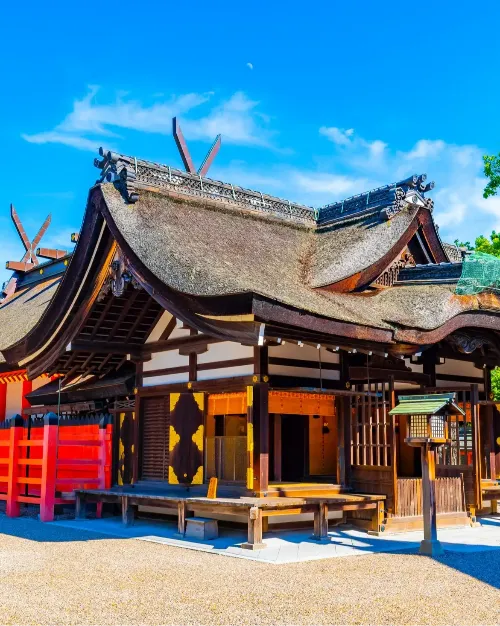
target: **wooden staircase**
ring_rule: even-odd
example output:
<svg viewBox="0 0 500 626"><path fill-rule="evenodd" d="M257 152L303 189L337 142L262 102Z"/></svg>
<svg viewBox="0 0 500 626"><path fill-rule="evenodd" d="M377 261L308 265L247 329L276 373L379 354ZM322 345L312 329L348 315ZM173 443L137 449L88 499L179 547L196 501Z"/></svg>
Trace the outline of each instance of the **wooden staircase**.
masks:
<svg viewBox="0 0 500 626"><path fill-rule="evenodd" d="M335 495L347 491L338 484L330 483L303 482L305 483L270 483L266 493L268 497L317 497Z"/></svg>

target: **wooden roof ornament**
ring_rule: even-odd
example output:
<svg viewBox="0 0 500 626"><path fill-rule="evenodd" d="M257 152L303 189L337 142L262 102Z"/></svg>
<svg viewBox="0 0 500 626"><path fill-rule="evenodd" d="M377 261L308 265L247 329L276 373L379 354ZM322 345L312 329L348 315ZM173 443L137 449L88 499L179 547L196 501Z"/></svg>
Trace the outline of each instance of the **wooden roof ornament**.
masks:
<svg viewBox="0 0 500 626"><path fill-rule="evenodd" d="M25 248L25 253L20 262L14 261L8 261L6 264L6 269L21 272L26 272L39 264L39 261L36 255L36 249L51 222L51 215L49 214L42 225L37 234L32 241L29 240L25 230L17 213L13 204L11 204L11 217L21 240Z"/></svg>
<svg viewBox="0 0 500 626"><path fill-rule="evenodd" d="M168 182L178 186L184 181L177 176L179 170L174 170L168 166L164 166L137 159L106 150L101 147L98 152L102 159L94 158L94 165L101 170L101 176L97 183L108 182L117 183L128 203L133 204L139 200L138 184L145 183L158 184L158 178L167 178L165 175L168 171ZM180 127L175 116L173 122L173 135L186 171L190 175L194 175L203 187L202 179L207 173L220 148L221 142L221 134L217 135L200 168L196 170Z"/></svg>
<svg viewBox="0 0 500 626"><path fill-rule="evenodd" d="M221 135L218 134L200 167L196 172L196 170L191 157L181 129L176 117L172 119L173 125L173 135L187 173L196 174L201 177L205 177L221 146Z"/></svg>

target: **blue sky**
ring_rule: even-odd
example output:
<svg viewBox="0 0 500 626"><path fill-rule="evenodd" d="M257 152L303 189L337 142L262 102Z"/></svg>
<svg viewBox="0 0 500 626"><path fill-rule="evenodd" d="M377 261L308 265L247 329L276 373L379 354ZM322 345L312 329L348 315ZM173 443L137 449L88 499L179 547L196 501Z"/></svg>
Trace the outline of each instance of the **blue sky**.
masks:
<svg viewBox="0 0 500 626"><path fill-rule="evenodd" d="M500 84L497 77L500 4L479 5L468 2L309 2L193 2L189 4L122 0L117 4L10 2L3 7L0 29L1 88L0 113L2 140L0 202L0 235L4 260L21 259L23 250L9 219L9 204L13 201L31 238L47 214L52 212L52 224L43 242L46 246L68 247L71 232L79 229L88 191L99 173L92 165L98 146L180 167L181 162L171 135L171 117L178 114L195 163L199 164L217 133L222 133L222 147L209 175L317 207L413 173L425 173L437 183L433 193L436 220L445 240L468 239L500 227L500 198L482 200L482 154L500 152L499 102Z"/></svg>

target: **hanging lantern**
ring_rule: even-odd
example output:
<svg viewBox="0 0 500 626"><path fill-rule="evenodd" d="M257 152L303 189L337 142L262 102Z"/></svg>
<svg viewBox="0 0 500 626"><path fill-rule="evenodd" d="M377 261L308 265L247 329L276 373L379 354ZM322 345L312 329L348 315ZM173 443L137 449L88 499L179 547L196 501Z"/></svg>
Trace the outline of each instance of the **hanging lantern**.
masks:
<svg viewBox="0 0 500 626"><path fill-rule="evenodd" d="M464 411L455 403L455 394L441 394L406 396L400 396L398 405L390 411L390 415L407 415L407 430L405 442L411 446L422 446L428 444L435 446L443 445L449 441L448 434L448 416L457 414L465 415Z"/></svg>

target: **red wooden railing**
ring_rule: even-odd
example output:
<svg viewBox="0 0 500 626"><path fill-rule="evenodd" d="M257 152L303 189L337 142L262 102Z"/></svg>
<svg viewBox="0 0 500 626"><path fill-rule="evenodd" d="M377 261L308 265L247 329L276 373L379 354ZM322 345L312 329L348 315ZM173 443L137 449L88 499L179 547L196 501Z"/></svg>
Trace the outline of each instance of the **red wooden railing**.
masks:
<svg viewBox="0 0 500 626"><path fill-rule="evenodd" d="M20 516L20 505L24 503L40 505L40 521L53 521L55 505L74 502L74 490L78 488L107 488L111 486L112 428L110 416L93 416L87 419L59 418L52 412L37 420L24 420L18 414L0 427L0 500L6 501L6 512L9 517ZM98 516L102 510L98 507Z"/></svg>

